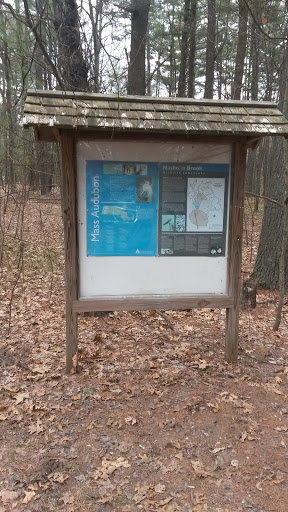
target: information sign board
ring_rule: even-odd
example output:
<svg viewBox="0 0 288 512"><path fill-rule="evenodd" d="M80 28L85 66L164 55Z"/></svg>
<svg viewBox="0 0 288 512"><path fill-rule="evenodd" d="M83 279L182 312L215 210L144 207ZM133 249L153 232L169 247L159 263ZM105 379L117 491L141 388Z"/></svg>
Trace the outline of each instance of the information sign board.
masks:
<svg viewBox="0 0 288 512"><path fill-rule="evenodd" d="M229 165L225 164L170 163L160 164L148 162L107 162L88 160L86 166L87 222L87 256L225 256ZM158 200L158 180L160 189Z"/></svg>
<svg viewBox="0 0 288 512"><path fill-rule="evenodd" d="M231 145L224 145L165 141L159 142L109 140L77 141L77 202L78 208L77 221L79 268L79 299L99 298L103 299L131 297L159 297L228 295L228 253L227 249L229 206L229 185L231 154Z"/></svg>

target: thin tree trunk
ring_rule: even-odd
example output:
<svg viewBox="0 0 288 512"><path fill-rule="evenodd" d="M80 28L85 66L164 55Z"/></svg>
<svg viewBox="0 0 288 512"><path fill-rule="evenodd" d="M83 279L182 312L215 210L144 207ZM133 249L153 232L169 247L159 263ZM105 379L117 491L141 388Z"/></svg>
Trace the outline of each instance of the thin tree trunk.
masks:
<svg viewBox="0 0 288 512"><path fill-rule="evenodd" d="M195 69L196 47L196 26L197 4L197 0L191 0L190 15L190 26L189 35L190 47L188 59L188 97L193 98L195 93Z"/></svg>
<svg viewBox="0 0 288 512"><path fill-rule="evenodd" d="M185 0L184 7L184 17L182 33L181 46L180 70L179 74L178 89L178 97L182 97L186 96L186 86L187 68L187 64L189 47L188 43L189 29L190 7L190 0Z"/></svg>
<svg viewBox="0 0 288 512"><path fill-rule="evenodd" d="M239 28L238 33L237 48L234 80L232 90L232 99L240 100L240 99L243 82L244 66L246 53L247 39L248 12L247 6L245 0L239 0L239 21L238 26Z"/></svg>
<svg viewBox="0 0 288 512"><path fill-rule="evenodd" d="M214 72L215 61L216 55L215 49L216 43L216 0L208 0L208 18L207 35L206 58L206 76L205 85L204 98L213 98Z"/></svg>
<svg viewBox="0 0 288 512"><path fill-rule="evenodd" d="M5 179L9 186L10 191L14 192L16 184L16 179L14 165L14 157L13 159L16 144L15 143L15 139L16 121L14 113L13 105L12 92L12 81L10 64L9 55L8 43L5 36L3 48L3 61L5 82L5 93L6 91L5 100L6 114L8 123L7 124L6 136L5 151L5 159L6 163L5 170Z"/></svg>
<svg viewBox="0 0 288 512"><path fill-rule="evenodd" d="M100 62L99 60L101 47L102 27L102 16L103 0L96 0L96 4L95 8L92 4L92 0L89 0L89 12L92 28L92 35L94 55L94 63L93 67L94 71L94 92L99 92L100 88Z"/></svg>
<svg viewBox="0 0 288 512"><path fill-rule="evenodd" d="M148 24L148 19L151 0L133 0L131 8L131 38L130 61L128 69L128 78L127 93L133 95L145 95L146 87L145 71L146 39Z"/></svg>

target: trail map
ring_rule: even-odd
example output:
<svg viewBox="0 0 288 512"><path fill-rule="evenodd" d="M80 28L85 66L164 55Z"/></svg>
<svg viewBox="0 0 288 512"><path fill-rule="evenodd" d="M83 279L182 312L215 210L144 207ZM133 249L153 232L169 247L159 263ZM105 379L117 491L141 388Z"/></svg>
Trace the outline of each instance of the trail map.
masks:
<svg viewBox="0 0 288 512"><path fill-rule="evenodd" d="M225 183L225 178L207 178L199 177L197 178L188 178L187 201L187 221L186 232L223 232L224 203Z"/></svg>

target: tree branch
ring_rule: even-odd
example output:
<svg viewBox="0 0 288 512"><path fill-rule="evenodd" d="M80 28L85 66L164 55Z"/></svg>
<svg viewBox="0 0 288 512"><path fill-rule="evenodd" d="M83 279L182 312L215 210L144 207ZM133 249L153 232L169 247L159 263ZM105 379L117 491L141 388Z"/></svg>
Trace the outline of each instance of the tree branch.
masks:
<svg viewBox="0 0 288 512"><path fill-rule="evenodd" d="M256 18L254 13L249 4L248 0L244 0L244 1L251 16L256 25L262 34L267 38L272 41L287 41L287 37L275 37L271 36L265 32L261 26Z"/></svg>
<svg viewBox="0 0 288 512"><path fill-rule="evenodd" d="M41 50L44 57L48 64L51 68L54 74L54 75L62 89L64 91L65 87L61 76L57 68L51 59L40 36L39 35L32 19L27 0L23 0L24 7L26 18L27 24L30 29L34 35L35 39Z"/></svg>
<svg viewBox="0 0 288 512"><path fill-rule="evenodd" d="M253 197L262 199L266 201L268 201L282 208L283 208L283 203L280 202L276 200L269 198L269 197L258 194L253 193L251 192L245 191L245 195Z"/></svg>

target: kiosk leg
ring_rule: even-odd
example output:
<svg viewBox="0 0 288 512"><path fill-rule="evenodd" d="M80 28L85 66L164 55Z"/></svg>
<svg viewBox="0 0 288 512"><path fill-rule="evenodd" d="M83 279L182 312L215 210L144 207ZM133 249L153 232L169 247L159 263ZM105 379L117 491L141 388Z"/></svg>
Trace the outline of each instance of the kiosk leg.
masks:
<svg viewBox="0 0 288 512"><path fill-rule="evenodd" d="M226 329L225 352L225 358L227 362L232 363L237 362L238 354L238 344L239 322L239 303L237 306L232 308L226 308Z"/></svg>
<svg viewBox="0 0 288 512"><path fill-rule="evenodd" d="M66 369L67 373L76 373L77 369L77 313L72 310L73 303L77 298L78 271L77 258L77 248L76 231L77 227L76 216L76 185L75 148L73 138L65 133L61 134L62 162L62 176L63 180L62 187L63 214L64 228L65 267L66 301Z"/></svg>
<svg viewBox="0 0 288 512"><path fill-rule="evenodd" d="M72 312L71 308L67 308L66 311L66 372L73 374L77 372L78 360L78 330L77 313Z"/></svg>

